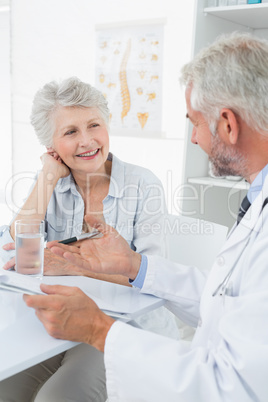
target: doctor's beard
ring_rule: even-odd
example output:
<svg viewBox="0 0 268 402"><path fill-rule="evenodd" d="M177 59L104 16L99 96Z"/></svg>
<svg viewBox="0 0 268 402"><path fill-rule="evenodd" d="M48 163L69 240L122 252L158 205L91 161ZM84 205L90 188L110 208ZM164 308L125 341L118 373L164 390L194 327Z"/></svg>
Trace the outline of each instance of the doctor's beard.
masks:
<svg viewBox="0 0 268 402"><path fill-rule="evenodd" d="M232 147L225 144L219 137L217 132L211 136L211 154L209 157L209 161L211 162L213 175L218 176L238 176L247 177L247 161L245 156L238 150Z"/></svg>

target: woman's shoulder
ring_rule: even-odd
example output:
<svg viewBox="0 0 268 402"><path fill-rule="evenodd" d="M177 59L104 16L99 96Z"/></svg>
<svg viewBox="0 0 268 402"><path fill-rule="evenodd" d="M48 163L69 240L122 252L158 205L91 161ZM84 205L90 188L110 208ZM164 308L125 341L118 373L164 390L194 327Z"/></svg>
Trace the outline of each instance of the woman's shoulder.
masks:
<svg viewBox="0 0 268 402"><path fill-rule="evenodd" d="M157 184L161 183L160 179L149 169L148 168L137 165L120 160L119 158L113 155L113 164L117 165L121 165L121 166L124 170L125 177L131 177L133 181L135 177L140 181L147 183L157 183Z"/></svg>

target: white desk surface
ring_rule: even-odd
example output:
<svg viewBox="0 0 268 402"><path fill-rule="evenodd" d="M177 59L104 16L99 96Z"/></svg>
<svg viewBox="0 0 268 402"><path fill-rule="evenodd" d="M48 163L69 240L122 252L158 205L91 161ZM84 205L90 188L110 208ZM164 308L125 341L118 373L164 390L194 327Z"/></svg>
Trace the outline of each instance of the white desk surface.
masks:
<svg viewBox="0 0 268 402"><path fill-rule="evenodd" d="M4 290L0 290L0 381L17 373L25 369L73 347L78 344L68 341L55 339L48 335L42 324L35 315L34 310L27 307L22 298L22 294ZM141 294L135 289L132 288L87 278L74 276L75 277L44 277L43 281L47 283L54 283L80 287L86 293L91 296L100 307L105 310L121 311L124 314L115 317L126 322L130 321L147 312L157 308L163 305L164 301L153 296ZM115 315L112 311L109 315Z"/></svg>

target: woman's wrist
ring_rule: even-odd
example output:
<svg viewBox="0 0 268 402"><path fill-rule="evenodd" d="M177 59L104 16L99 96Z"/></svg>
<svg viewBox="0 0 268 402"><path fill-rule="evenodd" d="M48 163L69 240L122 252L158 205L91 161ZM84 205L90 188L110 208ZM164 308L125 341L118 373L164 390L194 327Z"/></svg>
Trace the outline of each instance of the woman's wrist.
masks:
<svg viewBox="0 0 268 402"><path fill-rule="evenodd" d="M56 184L59 179L61 178L61 174L59 169L51 168L50 166L44 165L42 171L44 181Z"/></svg>

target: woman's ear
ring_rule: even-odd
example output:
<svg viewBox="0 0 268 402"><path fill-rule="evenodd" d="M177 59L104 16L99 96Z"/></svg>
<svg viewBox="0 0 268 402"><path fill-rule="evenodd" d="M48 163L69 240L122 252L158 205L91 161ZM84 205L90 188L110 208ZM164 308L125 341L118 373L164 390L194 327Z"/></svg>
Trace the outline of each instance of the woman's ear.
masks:
<svg viewBox="0 0 268 402"><path fill-rule="evenodd" d="M46 147L48 153L49 152L57 152L53 149L55 148L50 147Z"/></svg>
<svg viewBox="0 0 268 402"><path fill-rule="evenodd" d="M220 120L221 124L218 127L220 126L222 131L222 136L223 134L226 140L226 141L230 143L231 145L235 145L237 143L239 132L239 124L236 116L232 110L225 108L221 110L220 115Z"/></svg>

